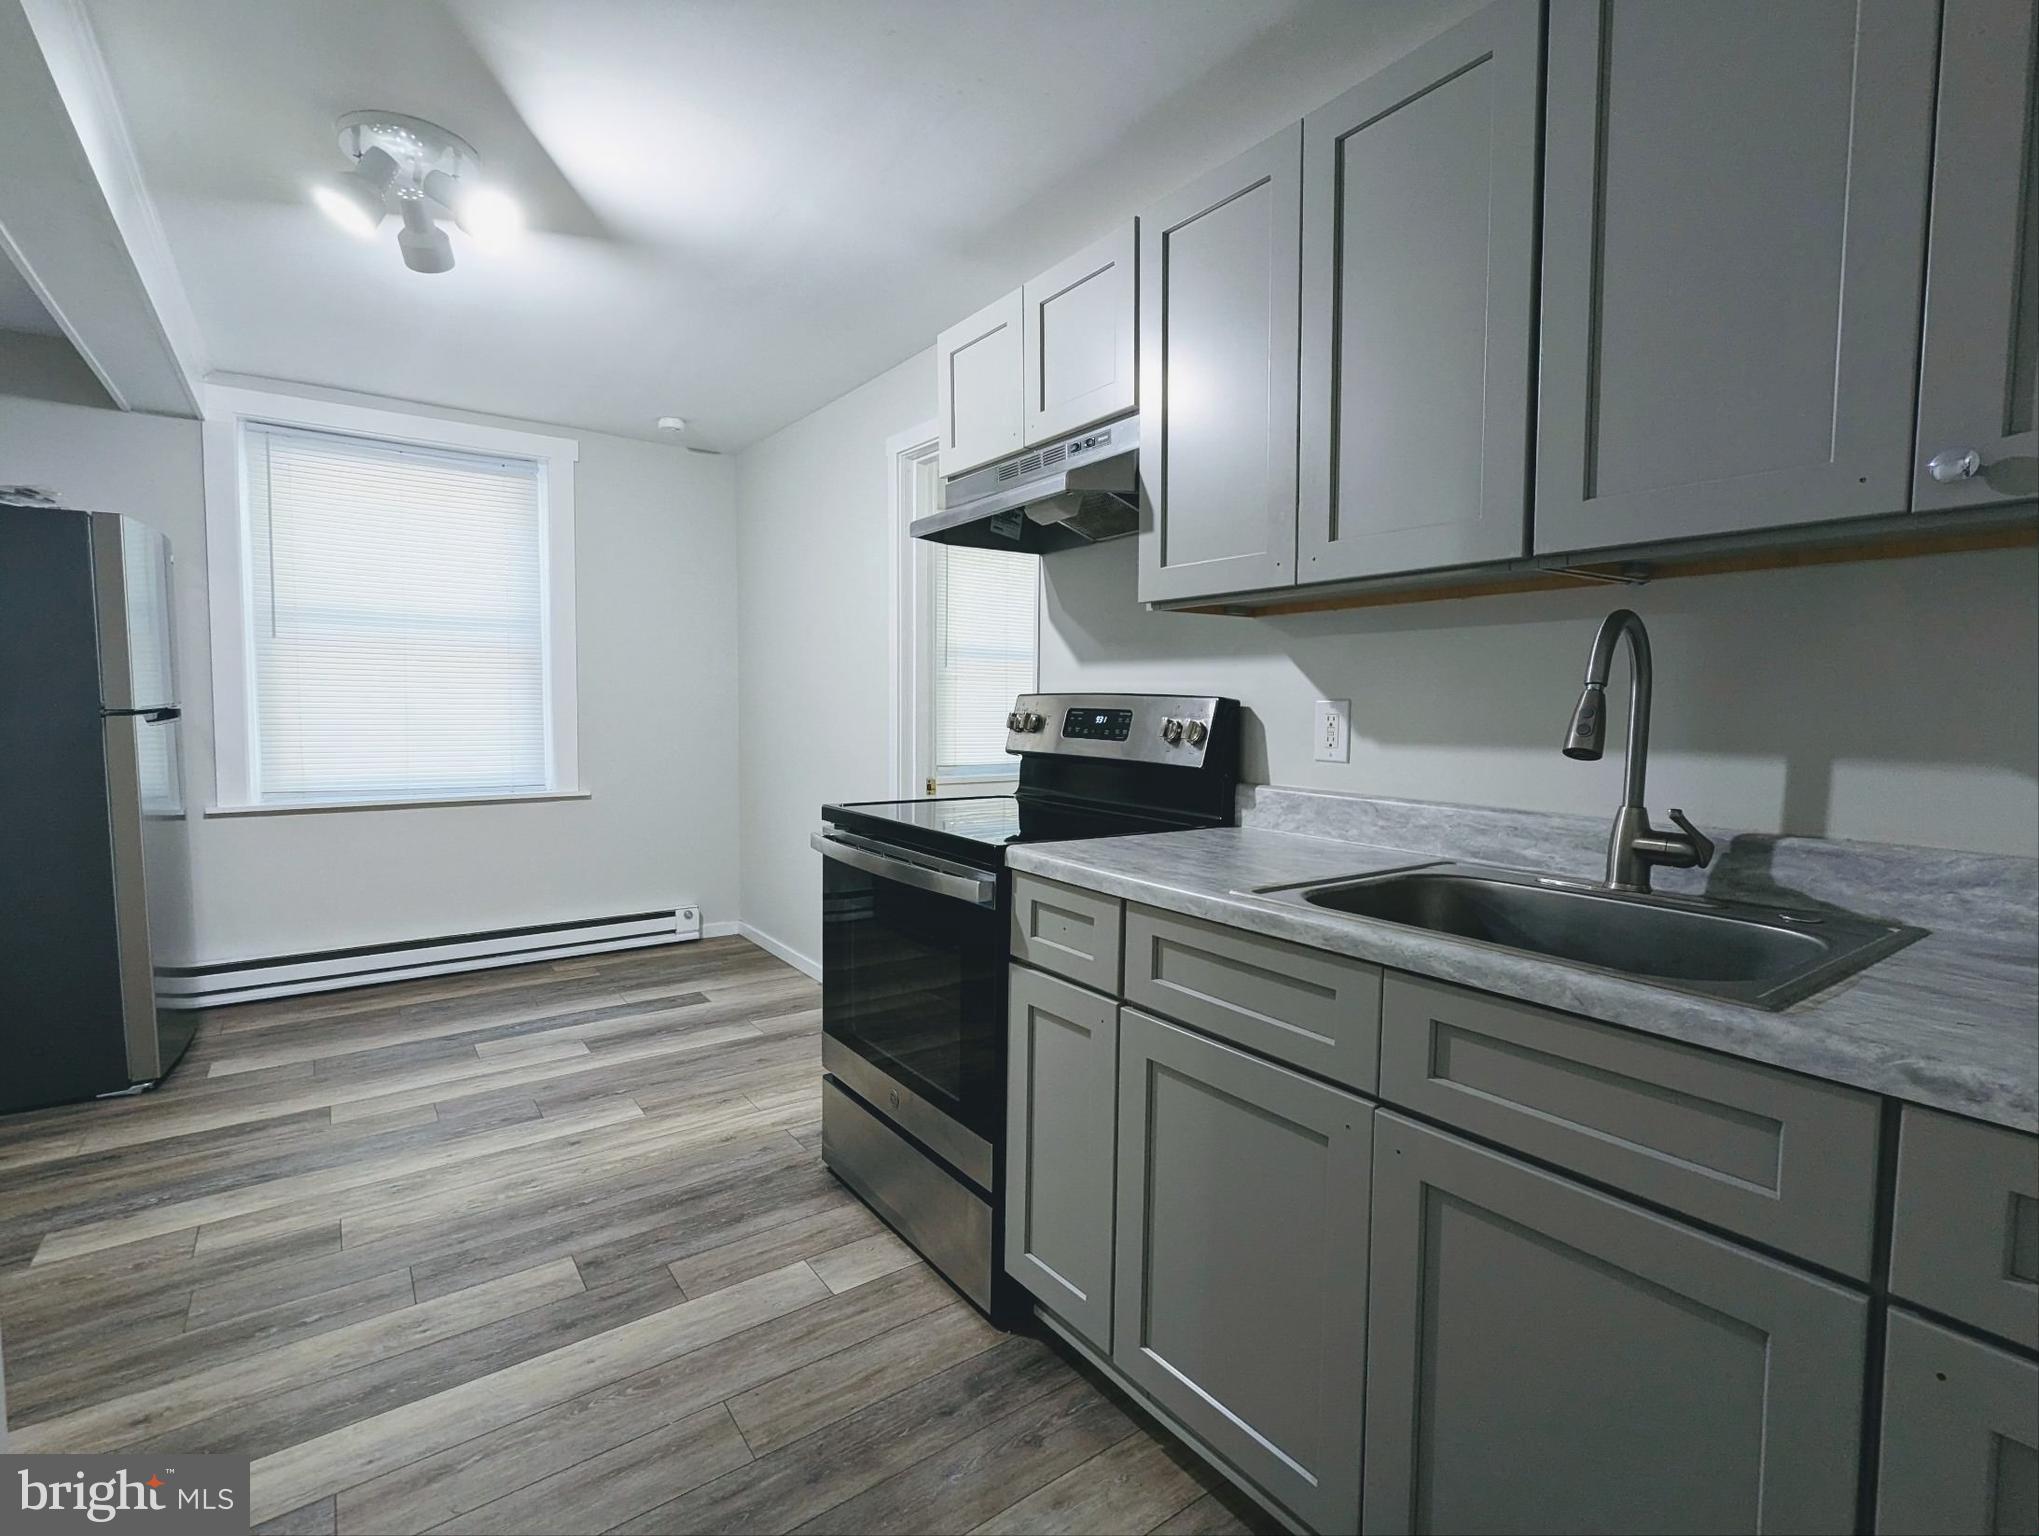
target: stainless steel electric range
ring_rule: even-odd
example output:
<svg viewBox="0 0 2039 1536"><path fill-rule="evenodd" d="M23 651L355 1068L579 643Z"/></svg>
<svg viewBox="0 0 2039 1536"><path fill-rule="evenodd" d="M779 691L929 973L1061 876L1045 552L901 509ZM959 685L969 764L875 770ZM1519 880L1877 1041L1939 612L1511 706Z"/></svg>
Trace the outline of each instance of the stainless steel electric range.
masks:
<svg viewBox="0 0 2039 1536"><path fill-rule="evenodd" d="M1240 714L1235 700L1211 697L1100 694L1020 696L1008 718L1007 750L1019 758L1017 794L826 805L811 844L822 854L824 1162L975 1303L999 1320L1018 1303L1003 1277L1000 1199L1003 1184L1010 887L1004 850L1017 843L1089 838L1234 824Z"/></svg>

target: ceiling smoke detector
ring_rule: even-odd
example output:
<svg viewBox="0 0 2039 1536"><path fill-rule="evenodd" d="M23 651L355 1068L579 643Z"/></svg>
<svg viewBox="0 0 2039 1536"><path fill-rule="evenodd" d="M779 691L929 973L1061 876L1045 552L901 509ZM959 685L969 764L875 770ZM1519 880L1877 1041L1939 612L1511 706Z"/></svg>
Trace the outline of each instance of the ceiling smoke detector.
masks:
<svg viewBox="0 0 2039 1536"><path fill-rule="evenodd" d="M686 420L682 417L674 415L667 415L657 418L656 423L657 429L663 432L675 434L684 432L687 426Z"/></svg>
<svg viewBox="0 0 2039 1536"><path fill-rule="evenodd" d="M338 144L355 168L313 186L312 201L341 227L361 238L372 236L388 216L393 199L400 214L399 250L412 271L440 274L455 265L451 241L435 215L442 209L462 232L484 249L498 249L522 228L521 209L503 192L480 182L481 157L465 140L438 125L403 114L378 110L351 112L337 121Z"/></svg>

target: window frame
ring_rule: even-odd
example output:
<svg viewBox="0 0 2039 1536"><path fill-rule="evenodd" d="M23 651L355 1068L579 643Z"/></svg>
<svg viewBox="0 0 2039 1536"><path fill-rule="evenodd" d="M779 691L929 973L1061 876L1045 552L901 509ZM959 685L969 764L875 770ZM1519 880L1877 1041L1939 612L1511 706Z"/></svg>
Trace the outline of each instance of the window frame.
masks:
<svg viewBox="0 0 2039 1536"><path fill-rule="evenodd" d="M575 469L579 455L578 440L417 414L408 411L236 386L206 385L202 428L215 778L215 796L207 815L275 814L585 798L578 753L577 642L575 619ZM521 792L354 799L263 801L259 796L252 632L252 594L242 440L248 425L268 425L363 438L410 447L533 460L538 465L541 509L540 573L547 780L545 789Z"/></svg>

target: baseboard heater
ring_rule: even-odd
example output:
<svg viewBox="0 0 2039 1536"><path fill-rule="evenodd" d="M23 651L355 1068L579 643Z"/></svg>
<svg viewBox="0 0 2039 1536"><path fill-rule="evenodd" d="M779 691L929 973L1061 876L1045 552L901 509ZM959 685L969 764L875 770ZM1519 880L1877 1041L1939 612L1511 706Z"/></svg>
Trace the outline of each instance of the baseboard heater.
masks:
<svg viewBox="0 0 2039 1536"><path fill-rule="evenodd" d="M158 1006L175 1009L208 1008L243 1002L536 962L697 939L703 935L697 906L542 924L394 943L158 970Z"/></svg>

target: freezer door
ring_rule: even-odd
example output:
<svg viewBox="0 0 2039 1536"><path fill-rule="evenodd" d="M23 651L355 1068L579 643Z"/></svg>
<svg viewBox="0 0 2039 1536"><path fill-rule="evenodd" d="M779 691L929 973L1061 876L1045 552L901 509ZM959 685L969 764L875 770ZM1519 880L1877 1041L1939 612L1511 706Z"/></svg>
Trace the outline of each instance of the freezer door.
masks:
<svg viewBox="0 0 2039 1536"><path fill-rule="evenodd" d="M129 517L95 512L91 517L100 641L101 705L108 710L136 711L175 708L178 699L170 614L171 549L166 537Z"/></svg>

